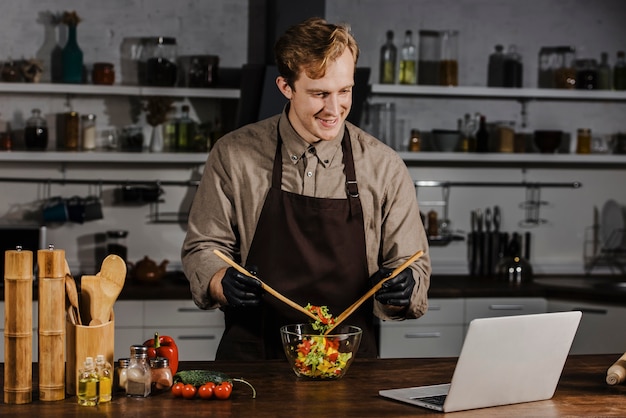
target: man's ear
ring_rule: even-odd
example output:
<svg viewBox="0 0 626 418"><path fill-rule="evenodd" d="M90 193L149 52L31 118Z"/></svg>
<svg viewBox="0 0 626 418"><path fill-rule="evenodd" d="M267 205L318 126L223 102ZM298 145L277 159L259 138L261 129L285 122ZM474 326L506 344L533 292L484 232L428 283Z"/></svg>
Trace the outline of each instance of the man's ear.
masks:
<svg viewBox="0 0 626 418"><path fill-rule="evenodd" d="M282 76L278 76L276 79L276 84L281 93L289 100L291 100L293 92L291 87L288 82L287 79Z"/></svg>

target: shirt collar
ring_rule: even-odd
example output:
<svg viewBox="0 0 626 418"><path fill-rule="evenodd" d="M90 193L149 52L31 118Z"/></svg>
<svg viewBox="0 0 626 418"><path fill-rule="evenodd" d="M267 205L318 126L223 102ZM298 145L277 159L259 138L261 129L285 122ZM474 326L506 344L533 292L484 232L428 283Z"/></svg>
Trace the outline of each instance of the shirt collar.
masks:
<svg viewBox="0 0 626 418"><path fill-rule="evenodd" d="M329 167L341 146L341 142L346 128L345 123L343 128L335 138L329 141L320 141L314 144L310 144L303 139L294 129L289 120L287 114L290 105L286 104L280 119L278 128L284 145L290 157L290 161L295 164L303 157L310 147L314 147L319 161L324 167Z"/></svg>

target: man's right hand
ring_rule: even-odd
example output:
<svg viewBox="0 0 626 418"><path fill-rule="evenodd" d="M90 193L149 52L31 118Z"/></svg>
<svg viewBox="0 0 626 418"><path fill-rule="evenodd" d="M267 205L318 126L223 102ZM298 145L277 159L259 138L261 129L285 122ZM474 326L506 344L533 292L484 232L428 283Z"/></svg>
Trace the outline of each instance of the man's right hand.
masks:
<svg viewBox="0 0 626 418"><path fill-rule="evenodd" d="M224 296L227 301L229 306L236 307L249 307L258 306L261 301L261 296L263 292L262 286L260 281L256 279L241 273L231 266L226 271L224 276L221 282ZM247 266L246 269L256 276L256 268Z"/></svg>

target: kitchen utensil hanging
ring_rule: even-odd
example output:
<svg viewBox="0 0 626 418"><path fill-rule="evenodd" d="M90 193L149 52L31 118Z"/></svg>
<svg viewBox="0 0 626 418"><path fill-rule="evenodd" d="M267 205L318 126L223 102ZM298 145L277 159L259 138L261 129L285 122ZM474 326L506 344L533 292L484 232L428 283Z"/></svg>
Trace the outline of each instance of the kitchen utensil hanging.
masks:
<svg viewBox="0 0 626 418"><path fill-rule="evenodd" d="M522 227L532 227L547 223L547 220L540 217L540 207L548 205L548 201L541 200L541 187L537 184L530 184L526 186L526 200L520 204L520 208L525 209L525 218L518 223Z"/></svg>
<svg viewBox="0 0 626 418"><path fill-rule="evenodd" d="M519 206L526 210L525 217L520 223L521 226L528 227L540 226L548 221L540 217L540 213L539 208L548 204L548 202L541 200L541 188L572 188L576 189L582 187L582 183L576 181L567 183L535 182L528 182L524 181L518 182L458 182L436 181L428 180L426 181L421 180L413 182L416 190L420 187L500 187L505 188L518 187L522 187L526 188L526 200ZM420 202L420 205L436 204L437 202ZM439 202L439 206L443 206L442 202Z"/></svg>

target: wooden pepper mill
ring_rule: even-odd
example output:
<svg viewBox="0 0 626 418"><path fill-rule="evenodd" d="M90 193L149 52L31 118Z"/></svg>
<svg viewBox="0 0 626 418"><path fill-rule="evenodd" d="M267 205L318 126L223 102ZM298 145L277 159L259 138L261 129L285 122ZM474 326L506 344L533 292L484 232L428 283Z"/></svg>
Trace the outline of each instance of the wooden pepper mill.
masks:
<svg viewBox="0 0 626 418"><path fill-rule="evenodd" d="M4 338L4 402L8 404L23 404L32 402L32 305L33 297L32 293L33 279L33 253L18 246L15 250L5 251L4 292L5 307Z"/></svg>
<svg viewBox="0 0 626 418"><path fill-rule="evenodd" d="M65 250L55 250L52 244L45 250L38 250L37 255L39 274L38 297L39 301L39 339L38 343L39 363L39 400L44 401L53 401L65 399L65 289Z"/></svg>

